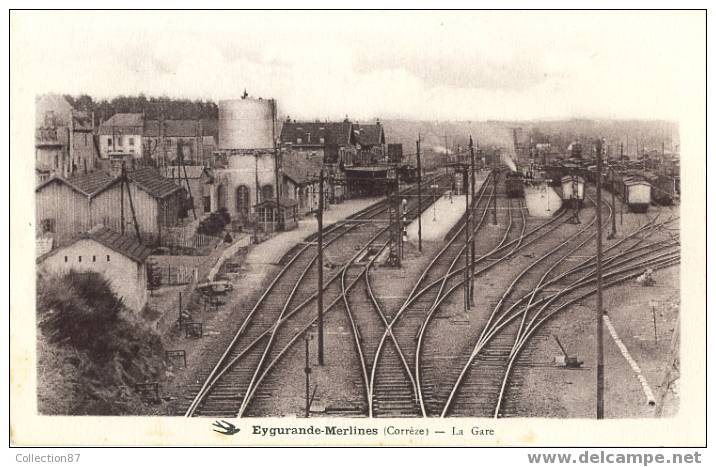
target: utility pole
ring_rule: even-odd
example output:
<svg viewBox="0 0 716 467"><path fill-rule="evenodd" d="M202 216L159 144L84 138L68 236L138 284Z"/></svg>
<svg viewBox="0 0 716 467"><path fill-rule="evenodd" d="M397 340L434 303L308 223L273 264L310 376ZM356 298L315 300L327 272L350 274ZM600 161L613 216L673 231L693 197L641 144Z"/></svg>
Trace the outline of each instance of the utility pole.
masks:
<svg viewBox="0 0 716 467"><path fill-rule="evenodd" d="M467 313L470 309L471 301L471 283L469 275L470 273L470 249L471 225L470 214L469 195L470 193L468 188L469 178L468 169L469 167L466 163L463 167L463 188L465 196L465 209L466 213L465 236L465 280L464 284L465 296L465 310Z"/></svg>
<svg viewBox="0 0 716 467"><path fill-rule="evenodd" d="M418 139L416 142L417 171L418 173L417 177L418 183L418 242L419 252L422 252L422 187L421 189L422 181L421 165L420 142L420 132Z"/></svg>
<svg viewBox="0 0 716 467"><path fill-rule="evenodd" d="M611 213L612 225L611 236L612 238L616 237L617 233L616 226L616 215L615 193L614 182L615 178L614 169L613 165L610 166L611 172L611 181L612 179L611 188L611 201L612 215Z"/></svg>
<svg viewBox="0 0 716 467"><path fill-rule="evenodd" d="M445 142L445 157L444 162L446 170L446 176L448 173L448 160L449 156L448 143L448 138L446 132L444 136Z"/></svg>
<svg viewBox="0 0 716 467"><path fill-rule="evenodd" d="M124 162L122 159L121 164L120 175L121 179L120 183L120 232L123 236L125 232L125 227L124 204L124 181L125 171Z"/></svg>
<svg viewBox="0 0 716 467"><path fill-rule="evenodd" d="M276 143L276 101L271 98L272 116L272 134L274 157L274 172L276 188L275 192L276 198L276 206L278 218L277 226L277 230L282 231L284 230L284 217L281 211L280 196L281 192L281 188L279 176L279 159L280 157L278 145Z"/></svg>
<svg viewBox="0 0 716 467"><path fill-rule="evenodd" d="M497 194L497 175L496 160L497 158L495 154L493 154L493 216L492 221L493 225L497 225L497 216L496 212L497 208L496 204Z"/></svg>
<svg viewBox="0 0 716 467"><path fill-rule="evenodd" d="M305 417L309 419L310 413L310 407L311 403L310 396L310 375L311 373L309 349L309 339L307 335L304 340L305 340L305 366L304 370L305 374L305 395L306 399L305 412Z"/></svg>
<svg viewBox="0 0 716 467"><path fill-rule="evenodd" d="M318 230L317 247L318 251L317 270L318 281L317 300L318 322L318 365L324 366L324 340L323 317L323 229L324 189L324 176L323 167L321 167L319 179L319 202L317 218L318 224Z"/></svg>
<svg viewBox="0 0 716 467"><path fill-rule="evenodd" d="M599 420L604 418L604 366L603 343L603 321L602 298L602 234L601 229L602 225L601 204L602 150L602 144L601 140L597 140L597 170L596 193L596 226L597 230L596 243L597 250L596 255L597 292L596 303L596 321L597 359L596 418Z"/></svg>
<svg viewBox="0 0 716 467"><path fill-rule="evenodd" d="M470 209L472 209L472 205L475 200L475 170L474 147L472 138L470 134L469 144L470 146ZM475 245L474 233L471 228L470 236L471 234L470 255L470 272L469 276L470 284L470 301L471 305L474 305L474 279Z"/></svg>

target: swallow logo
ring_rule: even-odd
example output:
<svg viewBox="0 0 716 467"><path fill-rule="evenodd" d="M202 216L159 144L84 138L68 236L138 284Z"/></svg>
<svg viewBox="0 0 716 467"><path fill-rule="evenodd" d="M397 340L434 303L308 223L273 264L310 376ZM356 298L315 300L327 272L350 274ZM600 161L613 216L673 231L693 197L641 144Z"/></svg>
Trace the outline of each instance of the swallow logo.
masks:
<svg viewBox="0 0 716 467"><path fill-rule="evenodd" d="M240 432L240 428L238 428L234 425L224 420L219 421L215 421L212 425L218 429L214 429L215 432L225 435L233 435Z"/></svg>

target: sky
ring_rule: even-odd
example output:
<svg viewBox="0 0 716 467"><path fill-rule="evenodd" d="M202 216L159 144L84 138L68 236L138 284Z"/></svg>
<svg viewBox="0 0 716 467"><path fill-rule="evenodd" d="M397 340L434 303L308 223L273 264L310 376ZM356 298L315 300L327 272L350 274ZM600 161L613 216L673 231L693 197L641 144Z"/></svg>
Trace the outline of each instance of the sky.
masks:
<svg viewBox="0 0 716 467"><path fill-rule="evenodd" d="M252 97L277 98L280 114L297 119L337 119L348 115L351 119L397 118L431 120L505 120L579 118L624 118L677 119L689 90L689 74L702 72L704 21L699 12L309 12L14 12L11 22L12 70L37 78L27 82L34 92L85 93L97 98L136 94L216 100L239 97L245 88Z"/></svg>

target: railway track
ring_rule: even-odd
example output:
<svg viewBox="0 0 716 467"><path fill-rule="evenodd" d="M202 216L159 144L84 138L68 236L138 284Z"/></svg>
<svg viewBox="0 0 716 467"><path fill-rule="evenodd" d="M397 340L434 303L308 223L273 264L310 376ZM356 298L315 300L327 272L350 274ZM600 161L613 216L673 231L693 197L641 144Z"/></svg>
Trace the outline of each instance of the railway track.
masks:
<svg viewBox="0 0 716 467"><path fill-rule="evenodd" d="M593 258L574 266L568 260L595 238L591 228L594 218L567 237L550 234L568 223L564 213L529 226L520 200L498 198L503 206L499 211L501 227L488 234L494 244L478 240L474 276L480 277L517 255L532 250L538 258L520 271L495 304L475 343L448 357L435 353L428 344L430 325L447 299L464 288L466 275L464 217L423 272L401 306L393 311L374 294L371 267L388 245L388 231L371 222L333 225L326 242L334 243L352 232L355 249L336 244L338 270L324 283L325 312L340 310L347 318L358 364L359 384L363 386L364 399L357 411L371 417L463 416L520 416L512 395L520 392L521 368L539 366L532 359L532 342L548 337L540 331L545 323L593 293ZM279 381L274 370L315 323L315 293L311 289L314 260L310 243L298 247L285 258L287 263L244 320L228 348L205 380L185 415L226 416L259 416L267 413ZM619 285L647 267L667 267L678 262L678 240L647 241L651 234L676 219L656 223L658 216L605 251L605 286ZM481 239L493 197L500 196L486 180L472 202L473 229L468 240ZM376 206L359 214L367 219L378 219L385 207ZM441 381L453 381L450 386L440 385Z"/></svg>
<svg viewBox="0 0 716 467"><path fill-rule="evenodd" d="M262 383L270 382L269 371L285 353L286 349L295 343L296 337L308 328L313 321L309 306L317 295L310 286L301 286L310 283L316 259L309 243L294 250L282 269L250 311L217 363L209 373L185 412L186 416L202 415L209 416L241 416L246 413L251 401L270 399L270 393L258 390ZM346 236L348 232L360 233L359 238L352 238L355 248L337 247L332 257L348 264L365 251L387 228L378 228L373 222L360 223L338 223L323 234L326 246ZM341 290L336 285L341 274L340 270L323 285L329 307L335 306ZM386 204L382 203L353 216L353 220L363 219L370 220L375 219L387 210ZM285 329L305 328L301 333L293 333ZM352 258L347 258L354 250L359 250ZM423 183L433 183L429 180Z"/></svg>
<svg viewBox="0 0 716 467"><path fill-rule="evenodd" d="M592 221L587 226L541 256L521 271L505 291L491 313L476 344L462 355L467 360L456 377L453 369L454 383L441 411L440 416L512 416L506 395L510 392L518 392L521 384L519 374L514 368L534 365L527 344L531 338L545 338L537 332L546 321L575 303L595 292L584 288L594 281L594 270L589 270L593 258L584 264L570 267L566 260L594 239L595 234L588 234ZM606 258L604 274L609 280L606 285L610 287L641 273L646 266L660 267L678 260L673 251L665 253L661 251L674 246L674 242L658 242L640 246L646 240L636 235L654 228L651 221L649 228L645 226L607 249L616 251L611 257ZM567 285L559 286L576 274L587 270L587 274ZM560 289L548 296L537 298L547 287ZM559 256L555 255L570 244L569 251ZM632 245L627 244L636 237L636 242ZM510 381L510 375L517 376Z"/></svg>

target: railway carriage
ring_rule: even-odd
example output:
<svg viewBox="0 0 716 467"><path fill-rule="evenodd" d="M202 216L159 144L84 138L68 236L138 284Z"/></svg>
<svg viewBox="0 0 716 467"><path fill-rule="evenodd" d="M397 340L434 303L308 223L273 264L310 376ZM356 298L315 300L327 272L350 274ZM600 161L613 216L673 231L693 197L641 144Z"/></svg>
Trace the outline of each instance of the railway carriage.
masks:
<svg viewBox="0 0 716 467"><path fill-rule="evenodd" d="M583 177L576 175L566 175L561 178L562 196L566 206L574 208L581 207L584 199L584 185L585 181Z"/></svg>

